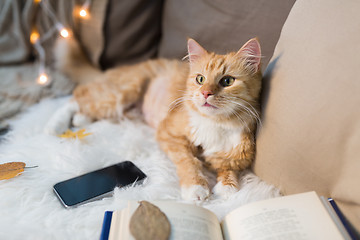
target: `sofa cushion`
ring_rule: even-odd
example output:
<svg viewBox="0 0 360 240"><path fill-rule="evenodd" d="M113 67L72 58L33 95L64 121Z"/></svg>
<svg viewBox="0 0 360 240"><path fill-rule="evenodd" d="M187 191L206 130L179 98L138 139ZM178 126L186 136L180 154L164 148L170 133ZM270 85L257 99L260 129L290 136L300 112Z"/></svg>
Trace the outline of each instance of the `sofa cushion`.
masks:
<svg viewBox="0 0 360 240"><path fill-rule="evenodd" d="M199 0L195 1L189 0L166 0L164 10L162 34L162 38L159 53L159 57L176 58L182 58L187 54L186 47L186 39L190 37L195 39L207 49L213 51L224 53L230 51L236 51L247 41L255 36L259 37L261 44L264 57L263 62L263 70L271 57L282 27L285 20L295 0L286 1L278 0L270 1L262 0L258 1L232 0L225 1L219 0L210 1L206 0Z"/></svg>
<svg viewBox="0 0 360 240"><path fill-rule="evenodd" d="M280 38L269 66L265 73L263 93L263 124L258 134L257 141L257 153L254 169L255 173L265 180L278 186L286 194L290 194L314 190L320 195L336 199L350 221L360 228L360 193L359 189L360 177L360 93L359 69L360 63L360 16L357 11L360 7L360 2L356 1L341 2L336 0L323 0L313 1L297 0L282 30Z"/></svg>
<svg viewBox="0 0 360 240"><path fill-rule="evenodd" d="M160 42L161 23L163 0L153 0L151 1L143 0L123 1L113 0L109 0L109 2L104 28L105 44L100 61L100 65L105 69L118 65L126 63L127 64L136 62L156 56L159 40Z"/></svg>

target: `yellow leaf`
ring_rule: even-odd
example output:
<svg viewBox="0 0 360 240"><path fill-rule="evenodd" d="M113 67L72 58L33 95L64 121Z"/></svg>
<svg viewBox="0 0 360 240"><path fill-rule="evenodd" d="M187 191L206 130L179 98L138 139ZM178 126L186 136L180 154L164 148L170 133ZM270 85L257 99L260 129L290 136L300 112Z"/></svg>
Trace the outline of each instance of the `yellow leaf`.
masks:
<svg viewBox="0 0 360 240"><path fill-rule="evenodd" d="M74 132L69 129L67 131L60 135L59 136L59 137L64 138L70 138L74 139L79 138L77 139L82 139L87 136L93 134L91 133L84 133L85 131L85 129L77 130L79 131Z"/></svg>
<svg viewBox="0 0 360 240"><path fill-rule="evenodd" d="M11 163L0 164L0 180L10 179L19 175L23 173L26 164L22 162L9 162Z"/></svg>
<svg viewBox="0 0 360 240"><path fill-rule="evenodd" d="M78 130L76 133L77 137L80 139L82 139L87 136L93 134L91 133L84 133L85 131L85 129L80 129L82 130Z"/></svg>
<svg viewBox="0 0 360 240"><path fill-rule="evenodd" d="M67 131L60 135L59 136L59 137L64 138L73 138L74 137L74 133L70 130L67 130Z"/></svg>

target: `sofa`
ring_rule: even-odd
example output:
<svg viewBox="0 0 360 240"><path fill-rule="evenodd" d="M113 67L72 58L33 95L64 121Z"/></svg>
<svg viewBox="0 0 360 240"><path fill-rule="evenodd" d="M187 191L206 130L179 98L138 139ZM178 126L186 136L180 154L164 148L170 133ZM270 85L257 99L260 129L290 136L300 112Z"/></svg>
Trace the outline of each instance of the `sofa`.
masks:
<svg viewBox="0 0 360 240"><path fill-rule="evenodd" d="M262 124L257 137L257 155L253 169L258 176L280 188L284 194L291 194L310 190L314 190L320 195L333 198L337 201L341 209L350 222L359 229L360 225L360 193L358 185L360 181L359 172L360 163L358 159L360 139L359 116L357 109L360 102L358 75L358 67L360 63L360 59L356 54L360 48L359 16L356 11L360 6L358 2L318 1L297 1L293 7L282 29L281 35L269 65L264 74L264 84L262 100Z"/></svg>
<svg viewBox="0 0 360 240"><path fill-rule="evenodd" d="M355 1L320 0L316 1L265 1L225 1L156 0L152 1L138 0L134 1L92 0L89 11L91 17L86 20L73 19L68 13L76 5L84 1L52 2L52 6L57 13L59 18L73 27L74 33L92 64L104 70L120 65L134 63L155 57L174 58L182 59L186 54L186 38L190 37L195 39L207 49L221 53L236 50L249 39L255 36L259 38L263 52L262 67L264 72L261 109L262 119L257 131L256 146L256 156L252 170L259 178L276 187L285 195L315 190L319 195L335 199L346 217L356 229L360 229L360 192L358 186L360 182L360 147L360 131L358 107L360 103L358 73L360 45L360 18L357 12L360 8L360 4ZM56 97L69 94L74 85L83 83L70 80L53 70L58 76L53 79L54 84L48 88L46 94L39 94L27 104L0 116L2 120L12 117L45 97ZM9 75L9 64L16 64L20 68L32 61L34 54L29 44L22 45L23 54L10 57L0 56L4 77ZM10 93L5 94L9 85L0 88L0 96L3 100L0 106L13 101ZM21 32L29 33L31 27L23 28ZM18 7L24 7L21 0L11 2L19 3ZM49 43L48 50L52 48L54 40ZM31 66L29 71L36 71L36 66ZM13 51L6 51L9 56L13 56Z"/></svg>

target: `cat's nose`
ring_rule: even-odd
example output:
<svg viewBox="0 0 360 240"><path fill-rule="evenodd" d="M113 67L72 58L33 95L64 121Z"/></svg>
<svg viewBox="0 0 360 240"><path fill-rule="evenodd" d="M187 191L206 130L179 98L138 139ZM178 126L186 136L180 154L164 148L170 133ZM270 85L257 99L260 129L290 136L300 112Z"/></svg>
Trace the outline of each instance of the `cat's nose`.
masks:
<svg viewBox="0 0 360 240"><path fill-rule="evenodd" d="M210 96L214 94L210 91L202 91L202 93L205 99L206 99Z"/></svg>

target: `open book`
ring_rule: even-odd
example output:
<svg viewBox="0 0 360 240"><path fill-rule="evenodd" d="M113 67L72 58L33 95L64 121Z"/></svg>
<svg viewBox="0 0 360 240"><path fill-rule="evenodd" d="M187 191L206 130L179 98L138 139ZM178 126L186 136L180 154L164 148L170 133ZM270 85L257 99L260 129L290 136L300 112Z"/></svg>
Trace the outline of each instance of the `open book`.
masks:
<svg viewBox="0 0 360 240"><path fill-rule="evenodd" d="M190 239L219 240L223 239L227 240L240 239L245 240L268 239L351 239L340 221L326 202L321 200L314 191L305 193L270 199L252 203L242 206L232 211L220 222L215 214L209 210L199 206L168 201L152 201L152 203L160 208L167 216L171 225L171 240ZM132 215L138 206L138 202L134 201L130 201L127 208L107 214L108 219L104 219L104 223L102 235L102 239L117 240L123 239L130 240L134 239L131 235L129 228L129 222Z"/></svg>

